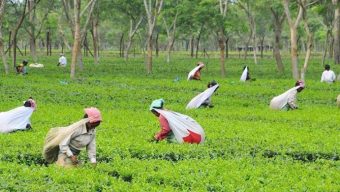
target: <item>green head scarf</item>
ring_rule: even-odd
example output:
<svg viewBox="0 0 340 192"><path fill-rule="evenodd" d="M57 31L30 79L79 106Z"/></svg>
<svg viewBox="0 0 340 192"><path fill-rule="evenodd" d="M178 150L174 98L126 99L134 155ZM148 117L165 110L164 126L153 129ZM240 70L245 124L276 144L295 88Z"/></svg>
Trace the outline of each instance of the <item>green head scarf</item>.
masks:
<svg viewBox="0 0 340 192"><path fill-rule="evenodd" d="M150 107L150 111L154 109L162 109L164 104L164 100L162 99L156 99L158 100L154 100L151 104Z"/></svg>

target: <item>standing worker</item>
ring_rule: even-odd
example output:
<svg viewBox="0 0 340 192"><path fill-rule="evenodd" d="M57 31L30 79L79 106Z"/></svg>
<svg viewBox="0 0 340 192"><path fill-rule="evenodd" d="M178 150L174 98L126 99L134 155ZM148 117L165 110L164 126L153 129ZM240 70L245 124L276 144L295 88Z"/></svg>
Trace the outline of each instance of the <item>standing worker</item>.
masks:
<svg viewBox="0 0 340 192"><path fill-rule="evenodd" d="M336 77L335 73L331 70L330 69L330 65L326 64L328 65L325 65L325 69L323 73L322 72L321 82L324 82L331 83L335 82Z"/></svg>
<svg viewBox="0 0 340 192"><path fill-rule="evenodd" d="M67 64L67 60L63 53L61 53L59 59L58 65L56 66L66 67Z"/></svg>

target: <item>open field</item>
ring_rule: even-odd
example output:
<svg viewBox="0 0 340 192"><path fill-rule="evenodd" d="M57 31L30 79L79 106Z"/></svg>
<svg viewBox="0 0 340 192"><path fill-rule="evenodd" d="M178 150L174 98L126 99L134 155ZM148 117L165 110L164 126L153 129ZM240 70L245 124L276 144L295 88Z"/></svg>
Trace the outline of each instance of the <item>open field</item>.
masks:
<svg viewBox="0 0 340 192"><path fill-rule="evenodd" d="M220 78L218 59L202 59L208 66L202 70L202 81L186 81L186 75L195 65L196 60L183 57L178 57L168 64L164 62L164 57L156 58L154 62L154 74L146 75L142 58L132 59L127 63L121 59L104 57L98 67L91 65L92 59L85 58L84 70L77 73L77 79L69 80L69 68L56 68L57 57L44 57L39 60L47 67L40 69L29 69L29 76L18 76L13 74L6 76L0 75L0 111L6 111L20 105L30 95L37 101L38 108L31 118L33 131L0 135L0 191L170 191L340 191L340 110L336 106L336 98L340 91L340 82L331 85L320 83L320 79L323 68L318 57L313 59L306 75L306 88L298 96L299 110L284 112L271 111L268 106L271 98L282 93L294 85L289 68L289 59L285 60L286 72L283 76L276 73L274 60L270 59L261 60L260 65L254 65L251 59L246 61L235 58L226 61L227 78ZM96 168L86 163L78 169L62 169L52 165L46 166L41 154L45 135L51 127L65 126L80 119L83 115L83 108L96 105L102 112L104 121L97 129L97 156L98 164ZM191 116L202 125L206 133L206 142L202 145L154 143L147 142L159 128L158 120L148 111L151 100L164 98L166 108ZM221 86L212 98L215 108L186 111L185 107L190 99L206 88L206 84L214 78ZM238 82L245 64L249 64L251 76L257 81L244 83ZM340 71L340 66L331 65L337 75ZM86 153L82 152L81 159L86 162Z"/></svg>

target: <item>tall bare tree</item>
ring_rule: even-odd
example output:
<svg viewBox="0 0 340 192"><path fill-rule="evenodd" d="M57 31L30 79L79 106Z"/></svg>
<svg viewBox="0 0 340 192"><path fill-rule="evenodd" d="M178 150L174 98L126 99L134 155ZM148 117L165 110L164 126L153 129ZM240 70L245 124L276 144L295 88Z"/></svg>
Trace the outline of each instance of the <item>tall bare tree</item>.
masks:
<svg viewBox="0 0 340 192"><path fill-rule="evenodd" d="M99 63L99 29L99 1L96 5L94 12L91 17L91 32L93 44L93 49L94 63L97 64Z"/></svg>
<svg viewBox="0 0 340 192"><path fill-rule="evenodd" d="M9 73L9 69L8 67L6 54L4 52L4 45L3 41L2 28L3 18L5 10L5 0L0 0L0 54L2 58L3 63L5 72L7 74Z"/></svg>
<svg viewBox="0 0 340 192"><path fill-rule="evenodd" d="M63 0L63 4L65 12L65 15L71 28L73 35L74 40L72 50L71 68L70 73L70 77L73 78L75 77L76 65L78 63L82 63L81 46L82 42L84 42L86 31L87 33L87 28L89 24L91 16L93 12L95 4L96 4L96 0L89 0L86 6L81 11L81 0L74 0L73 3L73 17L70 16L69 13L71 9L70 1L66 0ZM87 12L83 26L81 26L81 17Z"/></svg>
<svg viewBox="0 0 340 192"><path fill-rule="evenodd" d="M243 3L242 1L238 1L239 6L244 10L247 16L249 28L250 30L249 39L247 45L252 39L253 45L253 53L254 63L257 64L257 50L256 33L256 26L255 15L253 11L251 10L253 9L251 6L249 1L247 1ZM245 58L246 56L246 55L248 47L246 47Z"/></svg>
<svg viewBox="0 0 340 192"><path fill-rule="evenodd" d="M144 4L147 16L148 25L147 36L147 56L146 69L148 74L152 73L152 53L153 45L152 38L153 34L157 19L161 11L163 3L163 0L155 0L155 2L154 2L151 0L144 0Z"/></svg>
<svg viewBox="0 0 340 192"><path fill-rule="evenodd" d="M335 8L334 17L334 28L333 26L334 40L334 60L335 64L340 64L340 1L338 0L332 0L332 2Z"/></svg>
<svg viewBox="0 0 340 192"><path fill-rule="evenodd" d="M279 73L284 73L284 65L283 65L280 51L281 43L281 38L283 23L285 19L285 14L284 12L280 13L278 12L280 11L276 10L272 7L271 6L271 10L273 17L274 35L274 43L273 50L277 66Z"/></svg>
<svg viewBox="0 0 340 192"><path fill-rule="evenodd" d="M17 14L20 15L20 16L17 22L13 28L12 27L11 34L13 39L12 40L11 45L13 49L13 65L15 68L16 64L16 59L17 41L17 35L20 28L27 14L26 13L26 9L28 0L24 0L26 1L23 1L22 11L19 13L20 12L16 10ZM16 9L16 4L12 2L12 3Z"/></svg>
<svg viewBox="0 0 340 192"><path fill-rule="evenodd" d="M303 13L303 8L299 2L298 5L298 12L297 16L295 20L293 20L289 7L290 0L283 0L283 4L285 12L289 26L290 30L291 48L291 62L292 72L293 78L297 80L299 79L298 62L298 45L297 32L297 28L302 19Z"/></svg>
<svg viewBox="0 0 340 192"><path fill-rule="evenodd" d="M228 0L220 0L219 3L219 12L222 17L222 21L223 25L221 25L218 31L218 42L220 50L220 66L221 76L224 77L225 77L226 73L225 68L225 43L226 39L225 34L225 30L224 21L226 18L228 7Z"/></svg>
<svg viewBox="0 0 340 192"><path fill-rule="evenodd" d="M171 50L173 49L174 41L175 43L176 28L176 24L178 13L178 11L177 11L170 26L168 24L165 18L163 18L164 24L166 30L167 36L167 48L166 46L167 54L167 61L168 63L170 62L170 58Z"/></svg>
<svg viewBox="0 0 340 192"><path fill-rule="evenodd" d="M37 19L36 14L36 10L37 4L41 1L39 0L29 0L28 3L28 21L29 27L24 29L27 30L25 31L29 34L30 40L30 53L34 62L37 62L36 47L36 40L37 38L40 34L43 27L44 22L47 20L47 15L48 17L49 12L53 7L54 0L52 0L48 1L47 9L44 10L45 12L43 16L39 22Z"/></svg>
<svg viewBox="0 0 340 192"><path fill-rule="evenodd" d="M313 46L313 40L314 36L313 32L310 28L308 24L307 9L309 5L308 6L307 1L303 0L299 0L299 3L303 9L303 21L304 29L307 35L307 49L306 53L303 67L301 71L301 79L304 80L305 78L305 74L307 70L308 64L311 54Z"/></svg>

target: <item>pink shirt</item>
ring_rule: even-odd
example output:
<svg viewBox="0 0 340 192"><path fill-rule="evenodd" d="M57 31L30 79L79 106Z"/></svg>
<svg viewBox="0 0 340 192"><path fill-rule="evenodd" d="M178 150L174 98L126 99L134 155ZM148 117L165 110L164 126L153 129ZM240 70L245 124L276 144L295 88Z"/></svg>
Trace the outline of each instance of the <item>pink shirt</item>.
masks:
<svg viewBox="0 0 340 192"><path fill-rule="evenodd" d="M155 136L155 139L158 140L162 140L166 138L167 136L171 131L170 126L169 128L169 124L166 118L160 114L158 118L160 123L161 129Z"/></svg>

